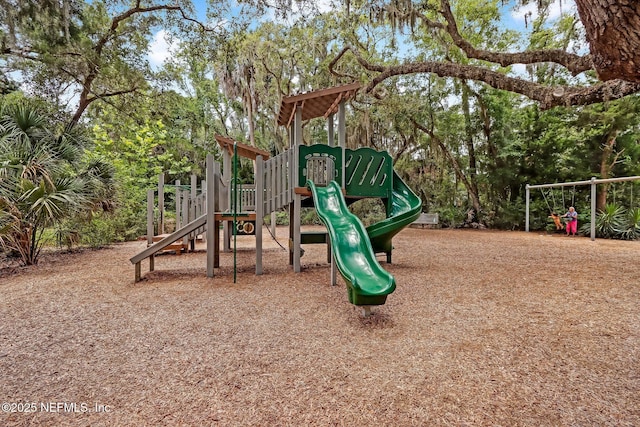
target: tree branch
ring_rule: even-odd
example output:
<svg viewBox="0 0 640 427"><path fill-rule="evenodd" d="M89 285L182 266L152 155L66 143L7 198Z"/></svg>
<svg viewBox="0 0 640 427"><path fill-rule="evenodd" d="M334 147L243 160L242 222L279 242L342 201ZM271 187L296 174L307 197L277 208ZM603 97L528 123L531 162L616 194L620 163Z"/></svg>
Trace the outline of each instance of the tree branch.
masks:
<svg viewBox="0 0 640 427"><path fill-rule="evenodd" d="M367 70L379 73L365 88L366 93L370 92L378 85L390 77L421 73L432 73L442 77L449 77L472 80L485 83L495 88L520 94L538 102L543 110L557 106L584 105L618 99L633 93L640 91L640 83L629 82L622 80L614 80L591 86L581 87L564 86L560 87L551 87L518 78L510 77L496 71L478 66L430 61L411 63L394 66L384 66L370 63L357 52L348 46L341 51L336 59L342 58L347 51L351 51L360 65Z"/></svg>
<svg viewBox="0 0 640 427"><path fill-rule="evenodd" d="M439 28L444 28L454 41L455 45L461 49L469 58L481 60L499 64L504 67L515 64L530 64L544 62L556 63L564 67L571 72L574 76L583 72L594 68L591 55L583 56L570 53L560 49L540 50L511 53L501 52L494 52L485 50L477 49L465 39L460 34L448 0L441 0L441 14L446 21L446 25L431 22L425 16L421 19L429 25Z"/></svg>

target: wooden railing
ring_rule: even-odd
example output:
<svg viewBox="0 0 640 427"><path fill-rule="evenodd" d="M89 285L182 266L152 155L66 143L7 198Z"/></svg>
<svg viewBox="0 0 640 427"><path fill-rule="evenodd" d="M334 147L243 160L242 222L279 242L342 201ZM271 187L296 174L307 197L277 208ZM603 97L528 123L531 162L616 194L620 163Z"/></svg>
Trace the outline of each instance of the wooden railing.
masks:
<svg viewBox="0 0 640 427"><path fill-rule="evenodd" d="M293 201L293 189L291 185L291 178L290 173L293 163L293 150L287 150L279 155L268 159L264 164L262 180L256 177L257 182L264 182L264 196L263 200L264 204L263 213L266 215L271 213L286 206Z"/></svg>

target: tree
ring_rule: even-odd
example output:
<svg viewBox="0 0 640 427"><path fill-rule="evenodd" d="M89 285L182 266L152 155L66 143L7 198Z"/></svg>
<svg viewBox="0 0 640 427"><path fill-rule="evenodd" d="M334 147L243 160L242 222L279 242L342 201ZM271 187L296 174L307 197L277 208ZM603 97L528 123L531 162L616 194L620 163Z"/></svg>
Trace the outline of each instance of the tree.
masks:
<svg viewBox="0 0 640 427"><path fill-rule="evenodd" d="M367 53L347 44L336 56L330 68L335 75L342 75L336 67L347 53L351 52L362 67L371 73L370 81L366 88L369 93L382 82L394 76L421 73L432 73L442 77L451 77L482 82L496 88L520 94L538 102L542 108L547 109L555 106L586 105L620 98L640 91L640 72L637 46L639 37L640 3L626 0L580 0L576 3L592 52L584 55L558 48L546 49L536 48L517 52L498 51L490 49L488 43L479 46L469 41L477 26L478 13L464 17L465 9L475 7L479 10L490 6L460 0L452 7L449 0L440 0L436 6L433 2L415 2L407 0L394 0L381 4L359 3L377 22L388 23L392 29L399 27L411 28L412 33L419 32L441 43L448 52L446 57L429 60L415 60L400 64L387 64L373 62L367 59ZM546 84L507 74L504 68L518 64L534 65L549 64L555 68L561 68L573 76L596 71L601 80L591 84L551 82ZM573 24L569 29L577 41L580 37ZM496 20L498 15L494 13L482 19ZM548 6L549 0L537 0L542 7ZM493 1L493 9L498 10L497 1Z"/></svg>
<svg viewBox="0 0 640 427"><path fill-rule="evenodd" d="M640 2L629 0L575 0L580 19L585 27L586 36L591 48L591 60L600 80L605 81L619 79L635 82L640 82L640 53L638 49L640 45Z"/></svg>
<svg viewBox="0 0 640 427"><path fill-rule="evenodd" d="M152 28L162 22L163 14L177 14L183 22L194 23L202 30L210 30L190 17L191 2L183 1L166 4L137 0L124 7L125 2L109 1L86 2L82 0L19 0L0 0L0 62L8 71L19 71L37 93L59 104L63 104L70 99L77 101L68 125L72 127L79 122L89 105L99 100L108 102L110 98L138 91L146 86L150 77L150 70L144 58L147 51Z"/></svg>
<svg viewBox="0 0 640 427"><path fill-rule="evenodd" d="M113 169L98 158L84 163L83 156L87 143L86 137L77 130L56 132L56 124L38 109L23 101L17 106L4 106L0 111L0 245L6 250L16 252L24 265L36 264L44 242L43 238L45 229L59 224L68 218L81 217L95 210L108 210L112 208L111 198L113 191Z"/></svg>

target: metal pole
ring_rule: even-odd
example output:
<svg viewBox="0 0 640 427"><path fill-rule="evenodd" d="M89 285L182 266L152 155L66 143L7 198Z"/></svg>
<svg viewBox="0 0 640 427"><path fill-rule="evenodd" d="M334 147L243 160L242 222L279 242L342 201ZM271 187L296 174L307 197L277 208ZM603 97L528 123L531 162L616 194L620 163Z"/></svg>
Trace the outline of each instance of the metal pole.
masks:
<svg viewBox="0 0 640 427"><path fill-rule="evenodd" d="M545 184L535 185L529 185L529 188L534 189L542 188L561 187L570 186L585 185L589 185L595 182L596 184L618 182L640 180L640 176L630 176L628 177L613 178L603 179L599 179L591 178L590 180L570 182L560 183Z"/></svg>
<svg viewBox="0 0 640 427"><path fill-rule="evenodd" d="M598 181L595 177L591 177L591 219L590 236L592 241L594 241L596 237L596 185L597 187L596 181Z"/></svg>
<svg viewBox="0 0 640 427"><path fill-rule="evenodd" d="M528 183L526 186L525 194L526 192L526 205L525 226L525 231L528 232L530 231L529 223L530 207L530 187Z"/></svg>

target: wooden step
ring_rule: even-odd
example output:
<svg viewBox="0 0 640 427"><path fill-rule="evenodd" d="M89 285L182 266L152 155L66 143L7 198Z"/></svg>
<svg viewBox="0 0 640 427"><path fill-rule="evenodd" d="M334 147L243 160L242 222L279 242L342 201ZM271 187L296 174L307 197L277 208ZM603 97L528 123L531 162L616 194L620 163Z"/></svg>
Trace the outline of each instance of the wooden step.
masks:
<svg viewBox="0 0 640 427"><path fill-rule="evenodd" d="M181 239L165 247L162 251L174 251L177 255L181 255L182 250L187 251L188 249L188 244L184 244ZM160 241L170 235L168 234L160 234L162 235L153 236L152 240L154 243Z"/></svg>

